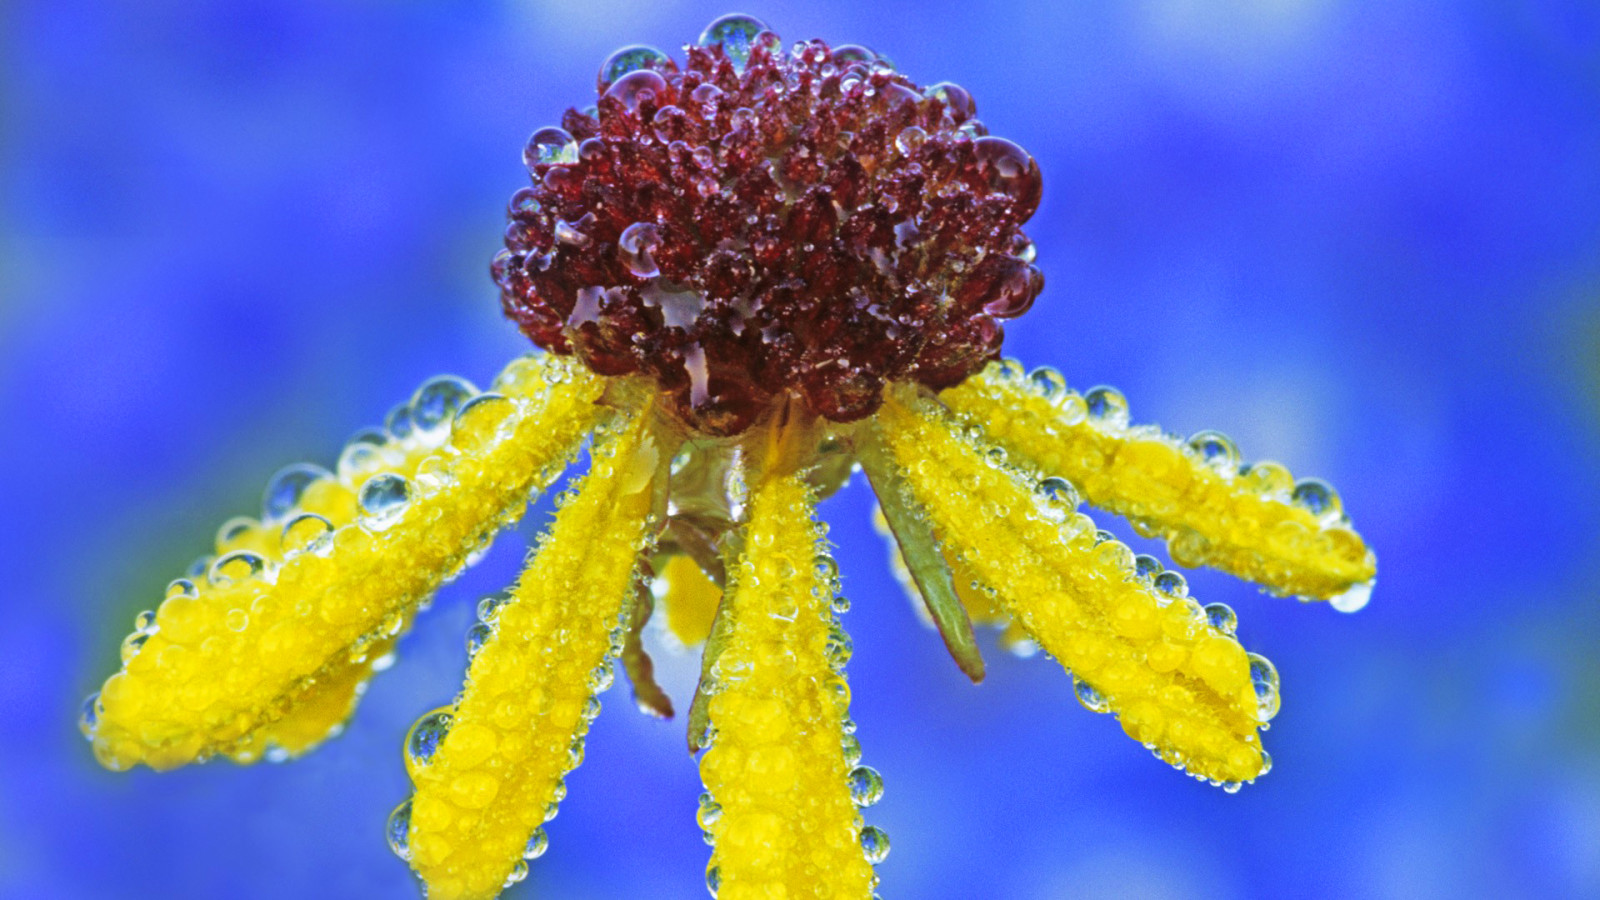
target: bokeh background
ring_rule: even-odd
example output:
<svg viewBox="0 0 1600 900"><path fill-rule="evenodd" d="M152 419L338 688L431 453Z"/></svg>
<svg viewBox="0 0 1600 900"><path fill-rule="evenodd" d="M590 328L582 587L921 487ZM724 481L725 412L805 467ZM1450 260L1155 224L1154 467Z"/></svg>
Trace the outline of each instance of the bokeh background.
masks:
<svg viewBox="0 0 1600 900"><path fill-rule="evenodd" d="M1031 229L1049 285L1035 311L1012 327L1009 350L1030 365L1053 363L1079 388L1109 381L1129 395L1135 416L1179 432L1223 428L1246 452L1333 480L1381 558L1374 602L1356 616L1268 597L1211 572L1192 576L1197 596L1237 607L1244 641L1278 663L1287 704L1266 738L1277 769L1235 797L1177 775L1078 704L1057 665L989 649L989 681L968 685L892 584L859 485L827 503L853 609L855 712L867 756L889 787L869 818L892 836L883 894L908 898L1600 896L1600 508L1596 465L1600 344L1600 8L1588 2L1145 0L1109 3L810 0L746 4L784 36L870 44L923 84L949 78L971 90L989 127L1037 155L1046 195ZM0 846L0 897L415 897L415 884L381 839L383 818L408 792L399 746L410 721L457 691L476 598L512 580L535 524L508 535L477 570L442 592L342 736L295 765L212 764L168 774L101 772L77 732L78 701L114 668L119 639L227 517L257 509L260 486L284 462L331 463L343 439L439 371L485 381L526 344L501 318L487 273L528 132L591 100L596 66L615 46L641 41L676 50L728 1L438 4L12 0L0 5ZM619 678L533 875L509 897L702 897L706 849L692 820L699 785L681 731L635 714ZM664 665L681 707L691 662Z"/></svg>

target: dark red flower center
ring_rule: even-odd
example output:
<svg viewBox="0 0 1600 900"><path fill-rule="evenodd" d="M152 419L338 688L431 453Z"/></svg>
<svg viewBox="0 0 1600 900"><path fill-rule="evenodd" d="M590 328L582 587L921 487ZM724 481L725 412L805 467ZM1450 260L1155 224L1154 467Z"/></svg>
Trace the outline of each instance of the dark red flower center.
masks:
<svg viewBox="0 0 1600 900"><path fill-rule="evenodd" d="M1021 226L1038 207L1041 183L1036 163L1020 146L987 134L966 91L948 82L922 90L865 47L802 41L785 53L777 36L749 17L729 16L711 24L682 67L656 49L640 46L619 49L600 69L598 107L567 111L560 126L536 131L523 153L534 180L512 198L505 245L491 266L506 312L534 342L552 352L576 354L602 375L644 374L656 380L686 424L710 434L741 432L779 397L798 396L818 415L837 421L855 420L877 410L886 380L914 380L938 389L960 382L998 354L1002 319L1025 313L1043 285Z"/></svg>

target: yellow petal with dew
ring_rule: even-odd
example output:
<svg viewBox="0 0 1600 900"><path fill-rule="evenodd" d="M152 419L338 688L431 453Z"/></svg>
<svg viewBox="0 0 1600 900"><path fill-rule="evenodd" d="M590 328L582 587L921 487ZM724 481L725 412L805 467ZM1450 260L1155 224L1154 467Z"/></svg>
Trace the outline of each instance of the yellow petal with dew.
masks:
<svg viewBox="0 0 1600 900"><path fill-rule="evenodd" d="M782 897L867 898L875 879L863 846L880 859L888 842L876 828L863 829L850 784L860 747L845 729L849 694L842 671L844 648L831 612L833 566L823 551L821 530L813 516L815 495L802 476L771 459L751 492L748 522L720 616L726 635L712 669L708 706L713 738L699 765L707 790L699 815L715 846L707 878L721 900Z"/></svg>
<svg viewBox="0 0 1600 900"><path fill-rule="evenodd" d="M532 357L513 363L497 381L494 393L475 394L450 380L435 380L390 416L388 435L359 436L343 453L337 474L293 466L269 485L262 522L219 537L255 548L232 550L210 562L206 578L176 580L159 609L128 642L137 644L88 707L85 725L101 763L119 770L142 762L162 770L221 753L250 761L263 750L297 752L316 742L307 734L336 724L332 716L349 710L371 665L435 589L481 553L496 532L522 515L531 493L551 482L607 410L599 404L604 382L565 359Z"/></svg>
<svg viewBox="0 0 1600 900"><path fill-rule="evenodd" d="M652 488L673 453L659 443L648 414L636 414L620 426L614 438L597 439L593 467L580 486L563 497L554 521L507 600L493 612L493 631L472 658L464 690L449 715L448 731L410 735L406 759L417 791L399 811L389 833L406 835L401 849L436 900L492 897L527 871L523 856L542 852L545 837L539 829L564 793L563 776L581 762L583 738L600 705L594 695L609 685L633 605L639 559L654 534Z"/></svg>
<svg viewBox="0 0 1600 900"><path fill-rule="evenodd" d="M1208 565L1258 583L1277 594L1332 601L1336 608L1352 611L1366 604L1376 572L1375 557L1351 526L1333 489L1316 478L1297 481L1276 462L1241 466L1233 443L1217 432L1201 432L1186 442L1148 426L1129 426L1126 401L1112 388L1096 388L1085 396L1069 389L1054 370L1042 367L1027 376L1014 360L994 363L962 384L941 393L941 400L967 424L976 426L1012 456L1045 474L1064 477L1080 488L1087 503L1128 517L1144 535L1165 537L1174 560L1185 566Z"/></svg>
<svg viewBox="0 0 1600 900"><path fill-rule="evenodd" d="M1231 610L1226 628L1213 624L1212 612L1189 597L1181 575L1164 571L1148 556L1137 560L1127 546L1115 541L1100 541L1092 521L1076 511L1070 486L1056 478L1044 480L1006 464L1004 451L971 438L936 402L902 389L886 403L874 431L898 466L915 501L977 580L994 591L997 604L1076 676L1080 700L1092 709L1116 712L1128 734L1197 776L1231 784L1253 780L1269 765L1256 731L1278 708L1277 678L1268 661L1247 653L1231 635Z"/></svg>

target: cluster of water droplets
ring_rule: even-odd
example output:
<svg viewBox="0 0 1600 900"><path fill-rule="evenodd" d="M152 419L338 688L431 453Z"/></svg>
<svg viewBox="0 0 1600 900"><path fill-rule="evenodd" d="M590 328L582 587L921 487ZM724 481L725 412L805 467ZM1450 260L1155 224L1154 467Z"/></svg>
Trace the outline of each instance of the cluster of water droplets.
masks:
<svg viewBox="0 0 1600 900"><path fill-rule="evenodd" d="M1028 371L1015 359L1003 359L996 370L1002 379L1024 384L1055 407L1060 425L1070 427L1085 422L1111 435L1162 441L1225 481L1243 484L1264 500L1289 505L1305 511L1325 534L1333 530L1348 531L1351 524L1338 493L1328 482L1318 478L1295 479L1284 465L1270 461L1246 463L1233 440L1220 431L1202 430L1185 439L1149 425L1131 425L1129 405L1124 395L1112 386L1100 385L1080 394L1068 387L1060 372L1046 365ZM1342 612L1354 612L1364 607L1370 599L1374 583L1362 582L1327 600L1332 608ZM1167 536L1176 556L1183 556L1186 564L1203 562L1204 550L1195 548L1204 541L1193 533L1179 532ZM1146 537L1162 533L1159 525L1134 517L1133 524Z"/></svg>

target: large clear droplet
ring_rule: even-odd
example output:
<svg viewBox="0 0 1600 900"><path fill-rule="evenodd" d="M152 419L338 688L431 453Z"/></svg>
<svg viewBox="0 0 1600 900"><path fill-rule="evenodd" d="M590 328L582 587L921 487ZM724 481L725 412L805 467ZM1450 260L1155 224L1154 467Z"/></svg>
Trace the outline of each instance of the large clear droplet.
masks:
<svg viewBox="0 0 1600 900"><path fill-rule="evenodd" d="M403 476L393 473L381 473L370 478L362 485L359 495L359 503L362 513L361 524L370 531L383 531L394 525L404 513L410 501L410 484Z"/></svg>
<svg viewBox="0 0 1600 900"><path fill-rule="evenodd" d="M250 579L265 578L267 567L265 558L254 552L241 550L226 554L215 559L210 565L207 574L207 580L213 587L227 587Z"/></svg>
<svg viewBox="0 0 1600 900"><path fill-rule="evenodd" d="M1110 711L1110 701L1089 683L1074 676L1074 688L1075 694L1081 705L1092 712L1103 713Z"/></svg>
<svg viewBox="0 0 1600 900"><path fill-rule="evenodd" d="M421 768L429 765L448 733L453 722L454 707L442 707L424 715L414 723L406 739L406 752L408 763L413 767Z"/></svg>
<svg viewBox="0 0 1600 900"><path fill-rule="evenodd" d="M515 403L507 397L498 393L483 393L473 398L458 411L452 429L452 443L457 449L467 452L479 449L510 434L514 423Z"/></svg>
<svg viewBox="0 0 1600 900"><path fill-rule="evenodd" d="M884 788L882 777L875 769L867 766L859 766L850 771L848 778L852 799L856 805L862 807L872 806L881 799Z"/></svg>
<svg viewBox="0 0 1600 900"><path fill-rule="evenodd" d="M409 843L410 822L413 803L412 799L407 799L392 811L386 823L385 833L388 844L392 852L402 860L408 861L412 858Z"/></svg>
<svg viewBox="0 0 1600 900"><path fill-rule="evenodd" d="M1204 610L1208 624L1213 628L1227 635L1231 636L1235 634L1237 627L1237 615L1231 607L1223 603L1213 603L1205 606Z"/></svg>
<svg viewBox="0 0 1600 900"><path fill-rule="evenodd" d="M386 417L384 423L385 430L394 441L404 441L412 436L415 430L412 418L412 411L408 403L402 403L393 408Z"/></svg>
<svg viewBox="0 0 1600 900"><path fill-rule="evenodd" d="M1336 610L1343 613L1353 613L1365 607L1370 601L1375 584L1373 580L1352 585L1342 593L1329 598L1330 605Z"/></svg>
<svg viewBox="0 0 1600 900"><path fill-rule="evenodd" d="M704 30L696 43L708 49L720 46L736 71L742 74L756 45L758 36L769 30L765 24L756 18L742 14L729 14L716 19Z"/></svg>
<svg viewBox="0 0 1600 900"><path fill-rule="evenodd" d="M548 848L548 838L543 828L536 828L526 843L523 854L524 859L532 860L541 857Z"/></svg>
<svg viewBox="0 0 1600 900"><path fill-rule="evenodd" d="M445 375L430 379L421 386L411 400L412 422L417 429L426 435L435 436L445 432L457 412L466 402L479 393L477 388L465 379L455 376Z"/></svg>
<svg viewBox="0 0 1600 900"><path fill-rule="evenodd" d="M276 473L268 483L263 496L263 521L275 522L285 519L298 507L307 488L315 482L333 477L331 473L321 467L304 463L289 465Z"/></svg>
<svg viewBox="0 0 1600 900"><path fill-rule="evenodd" d="M1305 478L1296 483L1291 494L1293 504L1302 508L1318 518L1331 517L1340 513L1342 509L1341 500L1333 487L1323 480L1314 478Z"/></svg>
<svg viewBox="0 0 1600 900"><path fill-rule="evenodd" d="M1238 470L1240 455L1235 443L1225 434L1211 429L1194 434L1187 442L1188 449L1202 460L1208 466L1220 473L1232 474Z"/></svg>
<svg viewBox="0 0 1600 900"><path fill-rule="evenodd" d="M524 860L518 860L509 873L502 887L507 888L520 882L527 877L529 870L528 863Z"/></svg>
<svg viewBox="0 0 1600 900"><path fill-rule="evenodd" d="M100 717L100 693L97 691L87 696L81 706L79 721L79 729L86 738L92 740Z"/></svg>
<svg viewBox="0 0 1600 900"><path fill-rule="evenodd" d="M597 92L603 94L613 83L633 71L646 70L661 72L676 72L676 64L667 54L654 47L641 44L636 44L623 47L615 51L602 63L597 78Z"/></svg>
<svg viewBox="0 0 1600 900"><path fill-rule="evenodd" d="M1271 662L1259 654L1248 653L1251 677L1257 698L1258 706L1257 717L1260 722L1268 722L1278 713L1281 703L1278 673Z"/></svg>
<svg viewBox="0 0 1600 900"><path fill-rule="evenodd" d="M324 556L331 550L334 527L330 521L322 516L314 513L303 513L289 520L284 526L280 540L283 555L285 559L307 552L317 556Z"/></svg>
<svg viewBox="0 0 1600 900"><path fill-rule="evenodd" d="M869 825L862 828L860 835L860 843L865 857L869 864L876 865L882 862L889 855L890 845L888 836L881 828Z"/></svg>
<svg viewBox="0 0 1600 900"><path fill-rule="evenodd" d="M573 136L562 128L552 126L539 129L531 135L524 149L523 156L524 162L530 169L558 165L571 165L578 162L578 146Z"/></svg>
<svg viewBox="0 0 1600 900"><path fill-rule="evenodd" d="M1081 501L1077 491L1072 484L1065 479L1053 476L1041 480L1036 487L1037 492L1045 501L1045 509L1051 521L1062 522L1075 510Z"/></svg>
<svg viewBox="0 0 1600 900"><path fill-rule="evenodd" d="M1089 390L1084 396L1089 418L1100 427L1115 431L1125 429L1129 423L1130 415L1126 399L1121 392L1111 386L1097 386Z"/></svg>
<svg viewBox="0 0 1600 900"><path fill-rule="evenodd" d="M473 660L494 635L494 630L491 624L483 622L478 622L469 629L466 638L466 647L469 662Z"/></svg>
<svg viewBox="0 0 1600 900"><path fill-rule="evenodd" d="M642 279L651 279L660 275L660 270L653 257L654 250L661 242L657 226L647 222L636 222L629 225L620 235L618 241L618 259L629 272Z"/></svg>

